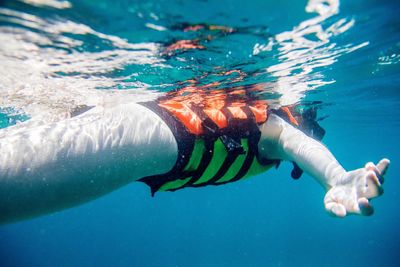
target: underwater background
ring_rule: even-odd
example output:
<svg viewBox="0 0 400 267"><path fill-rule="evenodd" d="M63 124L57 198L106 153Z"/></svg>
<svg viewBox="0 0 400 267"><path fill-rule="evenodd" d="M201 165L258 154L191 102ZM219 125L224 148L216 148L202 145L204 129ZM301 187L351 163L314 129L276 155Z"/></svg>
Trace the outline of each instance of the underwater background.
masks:
<svg viewBox="0 0 400 267"><path fill-rule="evenodd" d="M219 83L214 88L262 88L259 97L284 105L298 104L317 107L321 124L327 132L323 140L347 170L362 167L366 162L388 157L392 162L384 184L385 194L372 202L376 212L372 217L351 216L341 219L330 217L323 207L324 189L307 174L295 181L290 177L291 163L282 163L278 168L253 178L221 186L212 186L161 193L151 198L149 189L142 183L133 183L101 198L84 205L31 220L0 226L0 267L7 266L400 266L400 180L398 176L400 155L400 2L371 0L247 1L210 0L110 1L2 0L0 4L0 127L4 128L40 116L54 119L65 110L82 102L96 104L100 98L123 98L127 101L135 101L180 88L195 78L197 86ZM175 49L171 46L180 40L192 40L196 48Z"/></svg>

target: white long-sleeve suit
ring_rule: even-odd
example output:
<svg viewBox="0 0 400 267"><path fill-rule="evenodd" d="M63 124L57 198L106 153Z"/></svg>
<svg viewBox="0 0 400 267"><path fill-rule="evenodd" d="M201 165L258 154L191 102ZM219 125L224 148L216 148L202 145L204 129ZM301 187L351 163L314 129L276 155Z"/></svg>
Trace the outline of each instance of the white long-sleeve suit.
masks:
<svg viewBox="0 0 400 267"><path fill-rule="evenodd" d="M44 124L37 124L26 122L1 130L0 135L0 223L10 222L52 212L77 205L103 195L140 178L168 172L175 164L178 154L177 141L165 122L157 115L147 108L135 103L127 103L108 108L97 106L77 116L54 123ZM370 167L359 169L356 179L353 172L346 172L327 149L320 143L310 138L275 115L271 115L267 122L260 126L262 135L259 144L259 152L270 158L295 161L301 168L314 177L329 191L325 200L327 210L338 216L345 216L346 212L363 213L362 207L357 207L361 197L365 203L364 199L379 195L380 184ZM389 164L386 159L378 169L374 166L374 171L384 172ZM362 192L356 191L367 184L376 186ZM343 189L354 190L347 196L343 196Z"/></svg>

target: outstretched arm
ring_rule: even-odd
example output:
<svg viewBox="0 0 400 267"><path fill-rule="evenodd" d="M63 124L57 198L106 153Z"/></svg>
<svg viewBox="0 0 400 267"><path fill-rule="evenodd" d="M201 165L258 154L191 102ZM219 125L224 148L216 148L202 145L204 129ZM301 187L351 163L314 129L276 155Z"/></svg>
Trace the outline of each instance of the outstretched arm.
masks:
<svg viewBox="0 0 400 267"><path fill-rule="evenodd" d="M350 213L354 214L369 215L373 214L373 209L368 200L377 197L383 193L382 185L383 181L383 177L390 163L389 159L383 159L376 165L372 163L368 163L362 168L351 171L346 171L324 145L317 141L309 137L299 130L287 123L276 115L271 115L267 122L261 126L262 138L259 144L259 149L262 154L269 158L287 160L295 162L307 173L316 179L327 191L324 201L326 210L332 214L339 217L343 217Z"/></svg>

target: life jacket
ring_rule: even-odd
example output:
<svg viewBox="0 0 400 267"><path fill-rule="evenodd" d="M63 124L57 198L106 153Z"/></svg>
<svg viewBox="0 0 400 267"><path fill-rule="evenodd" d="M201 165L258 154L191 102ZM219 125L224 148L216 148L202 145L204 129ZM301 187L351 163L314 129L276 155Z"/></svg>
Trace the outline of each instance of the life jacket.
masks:
<svg viewBox="0 0 400 267"><path fill-rule="evenodd" d="M186 187L197 187L209 185L219 185L244 179L264 172L274 166L279 166L280 160L263 158L259 153L258 146L261 134L258 126L266 122L271 112L277 114L298 128L301 116L293 111L288 106L277 110L270 110L265 101L244 99L246 101L241 101L241 95L245 94L245 90L234 90L229 93L217 91L205 91L189 87L177 92L172 92L167 96L151 102L141 103L161 117L169 127L177 140L178 150L177 160L173 168L165 174L150 176L139 179L150 187L152 195L159 191L174 191ZM302 170L295 165L296 174L296 178L300 177Z"/></svg>
<svg viewBox="0 0 400 267"><path fill-rule="evenodd" d="M232 95L239 95L240 91L230 95L207 92L207 95L202 95L198 92L189 96L182 94L151 102L142 103L161 117L168 125L176 138L178 146L178 157L174 167L167 173L159 175L145 177L139 180L147 184L151 189L152 196L158 191L174 191L186 187L196 187L208 185L219 185L256 175L277 164L277 161L262 158L258 152L258 143L261 135L258 126L267 120L267 105L261 101L254 101L250 104L238 101L232 101Z"/></svg>

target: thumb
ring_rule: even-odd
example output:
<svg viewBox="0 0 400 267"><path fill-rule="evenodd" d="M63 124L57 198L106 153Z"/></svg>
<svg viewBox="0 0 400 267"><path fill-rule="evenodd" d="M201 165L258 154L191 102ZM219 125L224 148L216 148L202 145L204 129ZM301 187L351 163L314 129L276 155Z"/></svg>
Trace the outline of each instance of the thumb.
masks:
<svg viewBox="0 0 400 267"><path fill-rule="evenodd" d="M367 198L363 197L359 199L358 198L358 202L360 213L360 214L366 216L370 216L374 213L374 209L373 208L369 202Z"/></svg>
<svg viewBox="0 0 400 267"><path fill-rule="evenodd" d="M342 218L346 216L347 212L345 206L341 204L336 202L331 201L329 202L325 202L325 208L331 215L336 216Z"/></svg>

